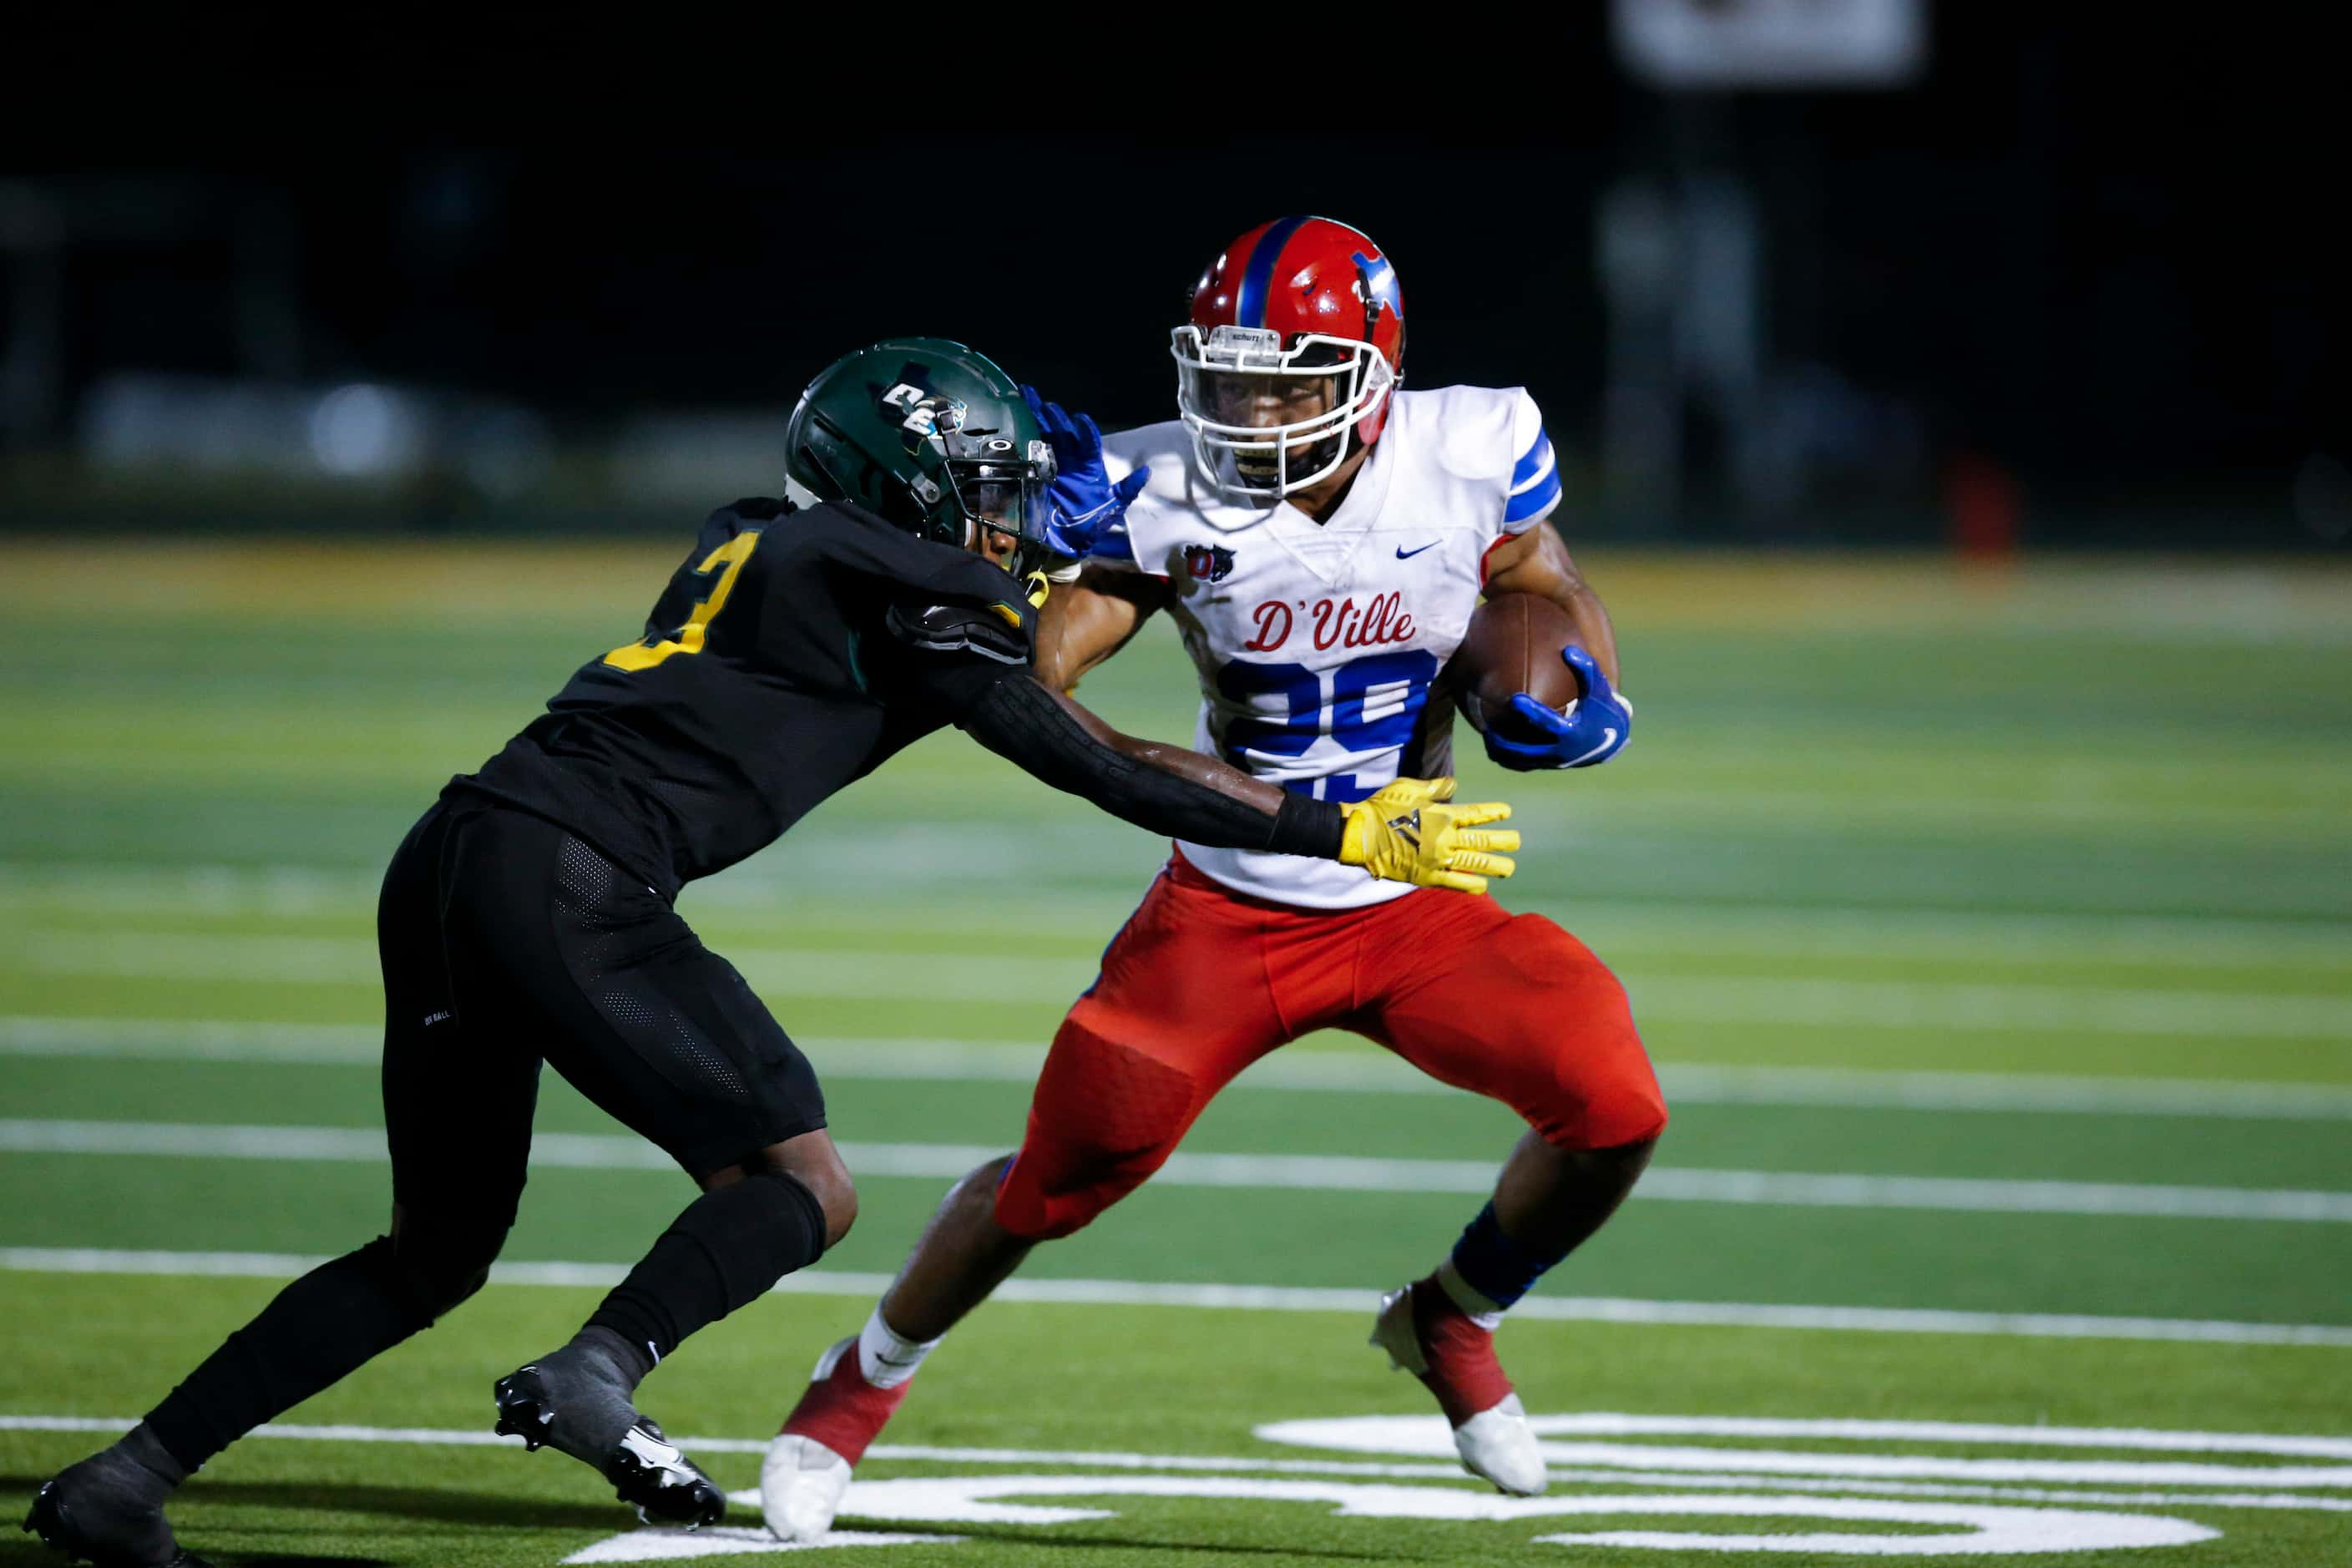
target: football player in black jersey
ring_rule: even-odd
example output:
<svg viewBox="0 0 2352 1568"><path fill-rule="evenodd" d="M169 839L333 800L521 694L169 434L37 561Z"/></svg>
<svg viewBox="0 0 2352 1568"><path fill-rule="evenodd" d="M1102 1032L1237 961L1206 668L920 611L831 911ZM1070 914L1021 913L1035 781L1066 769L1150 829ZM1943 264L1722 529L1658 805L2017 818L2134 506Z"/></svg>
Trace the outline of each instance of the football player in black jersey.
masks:
<svg viewBox="0 0 2352 1568"><path fill-rule="evenodd" d="M497 1382L498 1428L593 1464L647 1521L701 1525L722 1516L724 1495L632 1403L638 1379L688 1337L814 1260L849 1228L856 1207L813 1068L731 965L702 945L671 906L681 887L765 847L813 807L925 734L950 723L1040 778L1162 837L1349 860L1386 878L1465 887L1509 871L1516 834L1478 829L1507 807L1445 805L1421 793L1344 806L1284 792L1188 750L1125 737L1031 677L1034 619L1049 570L1067 563L1116 507L1087 425L1027 401L996 365L959 344L920 338L886 342L838 361L807 388L786 430L789 471L824 504L746 500L713 514L656 603L643 635L581 668L541 715L476 773L455 778L394 854L379 900L379 940L387 1011L383 1081L394 1199L389 1233L296 1279L117 1443L43 1486L27 1523L52 1544L109 1568L193 1568L161 1511L172 1489L229 1443L422 1329L479 1289L517 1213L541 1063L665 1151L703 1188L570 1342Z"/></svg>

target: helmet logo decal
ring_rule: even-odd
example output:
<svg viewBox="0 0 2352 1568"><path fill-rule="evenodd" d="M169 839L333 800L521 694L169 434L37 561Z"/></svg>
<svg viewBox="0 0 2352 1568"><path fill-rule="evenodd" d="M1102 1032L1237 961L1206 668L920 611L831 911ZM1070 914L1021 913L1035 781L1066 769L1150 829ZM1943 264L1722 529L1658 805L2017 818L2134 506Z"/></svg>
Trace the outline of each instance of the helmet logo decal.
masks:
<svg viewBox="0 0 2352 1568"><path fill-rule="evenodd" d="M1366 308L1367 338L1370 337L1381 305L1385 304L1401 322L1402 316L1402 291L1393 268L1385 257L1369 257L1360 249L1350 256L1360 273L1359 290Z"/></svg>
<svg viewBox="0 0 2352 1568"><path fill-rule="evenodd" d="M961 430L968 408L962 401L901 382L882 394L881 402L886 406L904 410L901 428L908 433L907 447L911 453L924 442Z"/></svg>

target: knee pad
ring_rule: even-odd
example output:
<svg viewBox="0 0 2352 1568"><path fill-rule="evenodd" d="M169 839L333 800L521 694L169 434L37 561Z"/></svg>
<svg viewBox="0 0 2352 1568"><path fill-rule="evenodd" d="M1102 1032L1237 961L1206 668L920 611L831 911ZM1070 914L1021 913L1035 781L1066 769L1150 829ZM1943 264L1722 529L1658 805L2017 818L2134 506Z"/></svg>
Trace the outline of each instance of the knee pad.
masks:
<svg viewBox="0 0 2352 1568"><path fill-rule="evenodd" d="M1614 1060L1600 1070L1583 1061L1563 1069L1559 1081L1538 1104L1517 1106L1531 1127L1553 1147L1578 1152L1607 1152L1633 1145L1647 1146L1662 1136L1669 1118L1661 1089L1644 1055L1636 1054L1629 1060Z"/></svg>
<svg viewBox="0 0 2352 1568"><path fill-rule="evenodd" d="M362 1251L362 1256L383 1249L373 1269L419 1326L428 1325L482 1289L512 1221L475 1215L457 1217L410 1211L404 1212L397 1237L380 1237Z"/></svg>
<svg viewBox="0 0 2352 1568"><path fill-rule="evenodd" d="M1009 1233L1031 1241L1071 1235L1139 1185L1163 1164L1196 1116L1202 1099L1199 1083L1181 1068L1065 1020L1034 1091L1024 1142L998 1187L994 1217Z"/></svg>
<svg viewBox="0 0 2352 1568"><path fill-rule="evenodd" d="M1515 1041L1517 1048L1499 1050L1483 1080L1475 1070L1470 1087L1511 1104L1548 1143L1566 1150L1605 1150L1656 1139L1667 1122L1664 1100L1621 983L1584 945L1544 916L1515 916L1491 943L1495 956L1518 982L1496 986L1486 1022L1497 1039Z"/></svg>
<svg viewBox="0 0 2352 1568"><path fill-rule="evenodd" d="M1056 1239L1074 1234L1142 1184L1165 1158L1163 1154L1141 1168L1118 1164L1074 1166L1032 1146L1024 1146L999 1185L993 1213L998 1225L1016 1237L1032 1242Z"/></svg>
<svg viewBox="0 0 2352 1568"><path fill-rule="evenodd" d="M1612 1058L1606 1069L1590 1080L1590 1096L1583 1108L1584 1148L1599 1152L1619 1151L1633 1146L1646 1147L1655 1142L1666 1128L1668 1113L1660 1085L1646 1055L1638 1046Z"/></svg>
<svg viewBox="0 0 2352 1568"><path fill-rule="evenodd" d="M785 1275L815 1261L824 1250L828 1222L816 1193L793 1174L772 1167L760 1167L740 1182L708 1192L679 1216L667 1235L680 1236L699 1246L716 1269L728 1313L757 1300Z"/></svg>

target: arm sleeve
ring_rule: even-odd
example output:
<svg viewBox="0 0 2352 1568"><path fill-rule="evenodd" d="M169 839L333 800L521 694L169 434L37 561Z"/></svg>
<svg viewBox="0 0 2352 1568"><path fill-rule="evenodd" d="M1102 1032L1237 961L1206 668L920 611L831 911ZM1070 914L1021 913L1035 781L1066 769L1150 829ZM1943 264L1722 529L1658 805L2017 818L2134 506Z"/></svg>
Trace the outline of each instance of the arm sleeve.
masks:
<svg viewBox="0 0 2352 1568"><path fill-rule="evenodd" d="M1559 500L1561 487L1551 443L1547 436L1540 413L1529 394L1519 391L1511 425L1515 459L1502 527L1507 534L1521 534L1547 516Z"/></svg>
<svg viewBox="0 0 2352 1568"><path fill-rule="evenodd" d="M1211 847L1337 858L1345 822L1341 806L1287 793L1274 815L1115 748L1092 735L1042 685L1022 674L996 680L956 721L980 743L1055 788L1076 795L1147 832Z"/></svg>

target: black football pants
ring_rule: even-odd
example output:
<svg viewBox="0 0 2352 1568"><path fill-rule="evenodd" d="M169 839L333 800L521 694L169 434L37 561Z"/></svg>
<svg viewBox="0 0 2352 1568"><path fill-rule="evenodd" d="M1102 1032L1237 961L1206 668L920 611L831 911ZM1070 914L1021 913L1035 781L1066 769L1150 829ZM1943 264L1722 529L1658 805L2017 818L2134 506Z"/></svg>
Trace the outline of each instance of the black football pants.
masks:
<svg viewBox="0 0 2352 1568"><path fill-rule="evenodd" d="M524 1184L538 1076L543 1059L605 1112L655 1143L698 1180L783 1140L826 1125L815 1073L732 965L707 949L667 902L591 846L551 822L495 803L456 795L427 812L394 858L379 904L379 941L387 1007L383 1089L395 1198L414 1224L425 1216L494 1213L509 1223Z"/></svg>
<svg viewBox="0 0 2352 1568"><path fill-rule="evenodd" d="M436 805L394 855L379 903L379 937L387 1012L382 1084L398 1217L394 1232L298 1279L149 1413L147 1425L185 1470L421 1329L480 1289L514 1219L525 1181L540 1064L550 1061L582 1093L700 1179L826 1123L814 1070L730 964L707 950L662 899L565 829L526 813L461 796ZM786 1178L741 1184L698 1198L599 1311L630 1337L670 1342L739 1305L824 1249L824 1218L806 1189Z"/></svg>

